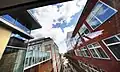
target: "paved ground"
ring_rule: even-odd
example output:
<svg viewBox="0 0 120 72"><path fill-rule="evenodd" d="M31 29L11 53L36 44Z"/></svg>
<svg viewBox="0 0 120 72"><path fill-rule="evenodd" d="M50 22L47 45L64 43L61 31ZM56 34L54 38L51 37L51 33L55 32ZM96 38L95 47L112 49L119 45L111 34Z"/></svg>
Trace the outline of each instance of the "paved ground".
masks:
<svg viewBox="0 0 120 72"><path fill-rule="evenodd" d="M63 72L77 72L70 63L67 63L67 65L64 65L64 69Z"/></svg>

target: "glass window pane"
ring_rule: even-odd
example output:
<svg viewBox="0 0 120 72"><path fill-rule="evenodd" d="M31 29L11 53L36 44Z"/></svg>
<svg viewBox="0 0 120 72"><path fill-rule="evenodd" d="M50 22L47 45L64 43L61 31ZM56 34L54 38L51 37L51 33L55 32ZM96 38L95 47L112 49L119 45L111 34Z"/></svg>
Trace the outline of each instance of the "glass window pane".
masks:
<svg viewBox="0 0 120 72"><path fill-rule="evenodd" d="M119 38L120 40L120 35L117 35Z"/></svg>
<svg viewBox="0 0 120 72"><path fill-rule="evenodd" d="M112 15L116 13L116 11L104 4L103 4L98 11L96 15L97 18L101 20L100 21L104 22L106 20L112 16Z"/></svg>
<svg viewBox="0 0 120 72"><path fill-rule="evenodd" d="M87 23L94 29L100 25L102 24L94 17Z"/></svg>
<svg viewBox="0 0 120 72"><path fill-rule="evenodd" d="M100 1L98 1L95 6L86 20L87 23L94 29L98 27L99 26L108 19L112 16L118 11L116 10L104 3Z"/></svg>
<svg viewBox="0 0 120 72"><path fill-rule="evenodd" d="M116 44L114 45L108 46L110 49L119 60L120 58L120 44Z"/></svg>
<svg viewBox="0 0 120 72"><path fill-rule="evenodd" d="M105 40L103 41L107 44L118 42L120 41L115 37L113 37Z"/></svg>
<svg viewBox="0 0 120 72"><path fill-rule="evenodd" d="M98 57L98 56L95 51L94 49L90 49L91 53L92 53L93 57Z"/></svg>
<svg viewBox="0 0 120 72"><path fill-rule="evenodd" d="M96 15L96 14L99 10L103 4L101 2L97 2L95 6L92 11L92 14Z"/></svg>
<svg viewBox="0 0 120 72"><path fill-rule="evenodd" d="M108 58L104 51L100 48L97 48L96 50L100 57L103 58Z"/></svg>
<svg viewBox="0 0 120 72"><path fill-rule="evenodd" d="M86 31L85 29L84 34L88 34L89 32L89 31L86 27Z"/></svg>
<svg viewBox="0 0 120 72"><path fill-rule="evenodd" d="M6 14L8 15L2 15L3 18L8 21L12 23L10 24L14 24L15 23L15 19L13 19L10 15Z"/></svg>
<svg viewBox="0 0 120 72"><path fill-rule="evenodd" d="M32 57L30 57L29 60L29 67L31 65L31 61Z"/></svg>
<svg viewBox="0 0 120 72"><path fill-rule="evenodd" d="M99 46L101 46L97 43L92 44L94 47Z"/></svg>
<svg viewBox="0 0 120 72"><path fill-rule="evenodd" d="M88 45L88 48L92 48L92 45Z"/></svg>
<svg viewBox="0 0 120 72"><path fill-rule="evenodd" d="M86 24L83 24L81 28L80 27L79 32L81 35L88 34L89 32L88 28L84 25Z"/></svg>
<svg viewBox="0 0 120 72"><path fill-rule="evenodd" d="M40 50L39 55L39 62L43 61L42 60L42 52Z"/></svg>
<svg viewBox="0 0 120 72"><path fill-rule="evenodd" d="M84 56L85 56L83 51L80 51L83 57Z"/></svg>
<svg viewBox="0 0 120 72"><path fill-rule="evenodd" d="M89 20L90 22L93 17L94 17L92 13L90 13L86 20L87 23L89 23Z"/></svg>
<svg viewBox="0 0 120 72"><path fill-rule="evenodd" d="M86 55L89 56L89 54L88 50L85 50Z"/></svg>
<svg viewBox="0 0 120 72"><path fill-rule="evenodd" d="M78 48L77 51L78 56L82 56L81 52Z"/></svg>
<svg viewBox="0 0 120 72"><path fill-rule="evenodd" d="M79 56L82 56L81 51L79 51Z"/></svg>

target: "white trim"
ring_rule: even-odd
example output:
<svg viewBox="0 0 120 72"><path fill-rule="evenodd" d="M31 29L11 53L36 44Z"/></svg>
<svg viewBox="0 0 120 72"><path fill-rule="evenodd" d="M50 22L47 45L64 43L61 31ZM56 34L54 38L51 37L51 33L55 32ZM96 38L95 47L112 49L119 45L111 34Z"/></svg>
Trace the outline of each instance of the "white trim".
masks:
<svg viewBox="0 0 120 72"><path fill-rule="evenodd" d="M43 63L50 60L51 58L48 59L40 62L39 62L30 66L24 68L24 70L26 70L35 66Z"/></svg>
<svg viewBox="0 0 120 72"><path fill-rule="evenodd" d="M79 56L77 52L77 50L74 50L76 56Z"/></svg>
<svg viewBox="0 0 120 72"><path fill-rule="evenodd" d="M5 46L9 48L10 48L23 50L27 50L27 48L20 47L10 46Z"/></svg>
<svg viewBox="0 0 120 72"><path fill-rule="evenodd" d="M86 56L83 55L83 57L89 57L90 59L91 56L86 54L85 50L86 50L89 52L86 47L84 46L80 49L80 53L82 50L84 52ZM85 48L86 48L86 49L85 49Z"/></svg>
<svg viewBox="0 0 120 72"><path fill-rule="evenodd" d="M104 59L110 59L110 58L107 53L106 53L102 47L99 43L100 42L95 42L88 45L92 45L92 47L93 48L89 48L87 44L87 46L89 50L93 49L97 55L99 57L94 57L92 52L90 51L91 54L93 58ZM108 58L105 58L101 57L95 49L98 49L96 48L101 48L103 52L104 52L107 57ZM100 45L96 47L93 46L93 44L95 44L96 43Z"/></svg>
<svg viewBox="0 0 120 72"><path fill-rule="evenodd" d="M79 49L75 49L78 51L79 55L77 56L83 57L82 53L81 55L81 50Z"/></svg>
<svg viewBox="0 0 120 72"><path fill-rule="evenodd" d="M93 58L97 59L101 59L110 60L109 56L108 58L96 57L93 56Z"/></svg>
<svg viewBox="0 0 120 72"><path fill-rule="evenodd" d="M105 44L104 40L109 39L107 38L106 38L102 40L103 43L108 49L118 62L119 61L120 61L120 59L118 59L115 55L110 49L106 43ZM110 38L114 36L116 35L114 35L110 37L109 38Z"/></svg>
<svg viewBox="0 0 120 72"><path fill-rule="evenodd" d="M113 37L115 37L115 35L111 35L113 36L110 36L102 40L104 40L109 39Z"/></svg>
<svg viewBox="0 0 120 72"><path fill-rule="evenodd" d="M99 2L100 2L114 10L117 11L116 9L105 3L99 0Z"/></svg>
<svg viewBox="0 0 120 72"><path fill-rule="evenodd" d="M94 50L95 52L98 57L95 57L91 51L90 52L93 58L100 58L100 57L96 51L95 50L96 49L91 49L89 50Z"/></svg>
<svg viewBox="0 0 120 72"><path fill-rule="evenodd" d="M89 32L88 34L92 32L89 30L89 28L87 28L87 26L83 23L81 27L78 32L81 34L80 30L82 27L88 29ZM85 29L84 31L81 33L85 33ZM86 33L85 35L87 35Z"/></svg>
<svg viewBox="0 0 120 72"><path fill-rule="evenodd" d="M103 22L93 14L93 15L95 18L96 19L102 24ZM91 14L92 14L92 13L91 12Z"/></svg>
<svg viewBox="0 0 120 72"><path fill-rule="evenodd" d="M88 48L90 49L98 48L98 47L101 47L100 44L98 42L94 42L87 45ZM93 46L93 44L94 44L96 43L100 45L96 47ZM92 45L92 48L89 48L88 45ZM93 47L94 47L94 48Z"/></svg>
<svg viewBox="0 0 120 72"><path fill-rule="evenodd" d="M120 42L115 42L117 43L106 44L106 46L117 45L115 44L120 44Z"/></svg>
<svg viewBox="0 0 120 72"><path fill-rule="evenodd" d="M95 69L91 67L89 67L90 69L96 72L100 72Z"/></svg>
<svg viewBox="0 0 120 72"><path fill-rule="evenodd" d="M99 54L96 49L98 49L96 48L94 49L93 49L97 55L99 59L100 58L101 58Z"/></svg>
<svg viewBox="0 0 120 72"><path fill-rule="evenodd" d="M116 35L115 36L120 42L120 38ZM118 35L119 35L119 34L118 33Z"/></svg>
<svg viewBox="0 0 120 72"><path fill-rule="evenodd" d="M95 49L100 47L102 46L98 46L94 47L94 46L91 48L88 49Z"/></svg>

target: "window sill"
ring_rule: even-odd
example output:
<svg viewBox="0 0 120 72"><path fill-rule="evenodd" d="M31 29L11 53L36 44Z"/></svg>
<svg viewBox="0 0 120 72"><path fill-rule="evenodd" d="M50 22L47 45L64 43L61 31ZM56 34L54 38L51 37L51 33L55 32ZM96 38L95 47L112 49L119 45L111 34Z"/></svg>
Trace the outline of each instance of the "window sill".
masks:
<svg viewBox="0 0 120 72"><path fill-rule="evenodd" d="M50 57L49 59L42 61L38 63L32 65L24 68L24 70L26 70L33 67L43 63L52 59Z"/></svg>
<svg viewBox="0 0 120 72"><path fill-rule="evenodd" d="M101 58L93 57L93 59L105 60L110 60L110 58Z"/></svg>

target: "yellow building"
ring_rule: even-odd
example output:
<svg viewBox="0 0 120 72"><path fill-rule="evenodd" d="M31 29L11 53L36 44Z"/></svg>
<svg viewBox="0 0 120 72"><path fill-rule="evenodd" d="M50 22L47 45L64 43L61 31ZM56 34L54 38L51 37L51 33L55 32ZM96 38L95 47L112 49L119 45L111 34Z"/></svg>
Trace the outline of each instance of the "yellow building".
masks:
<svg viewBox="0 0 120 72"><path fill-rule="evenodd" d="M9 16L8 14L6 15L2 15L0 18L0 72L22 72L23 70L24 64L24 60L26 52L27 46L27 42L29 39L33 39L33 38L30 34L31 30L39 28L41 28L40 24L26 11L22 12L22 11L18 13L13 13L12 15L12 12ZM20 17L23 16L23 18Z"/></svg>

